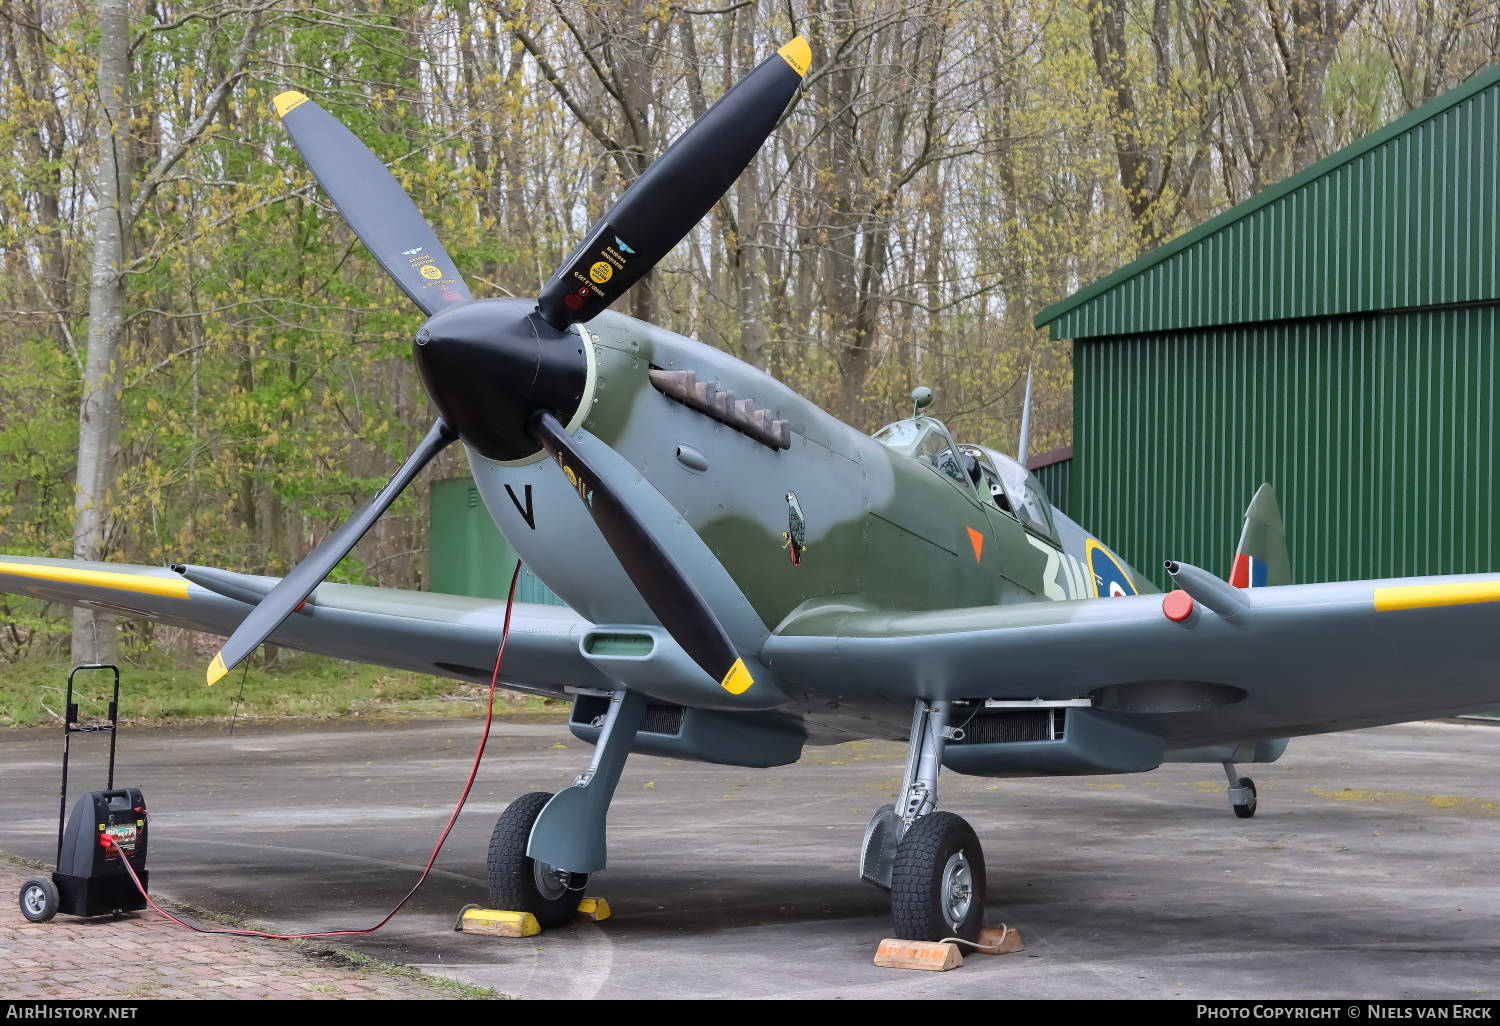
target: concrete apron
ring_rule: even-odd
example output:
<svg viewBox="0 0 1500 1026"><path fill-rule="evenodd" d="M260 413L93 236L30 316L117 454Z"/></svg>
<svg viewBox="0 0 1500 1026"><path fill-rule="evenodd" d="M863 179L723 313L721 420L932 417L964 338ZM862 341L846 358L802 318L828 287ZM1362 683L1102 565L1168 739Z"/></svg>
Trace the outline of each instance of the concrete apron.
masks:
<svg viewBox="0 0 1500 1026"><path fill-rule="evenodd" d="M883 893L858 879L857 850L868 817L894 795L904 750L879 742L810 750L801 765L770 770L734 769L635 756L626 764L609 818L609 867L587 889L609 899L615 917L515 941L453 933L457 908L485 900L484 853L495 816L519 793L565 788L587 764L591 750L558 725L498 724L472 799L427 886L384 932L347 942L373 955L525 997L1482 997L1500 990L1500 783L1500 729L1487 725L1421 723L1294 741L1281 763L1247 768L1259 786L1260 812L1250 821L1232 816L1216 766L1170 766L1146 775L1001 781L944 774L941 806L973 822L988 857L990 919L1025 931L1025 953L972 960L943 975L875 968L870 959L890 927ZM239 725L232 740L221 726L123 730L117 783L144 788L152 816L151 878L160 896L230 912L288 931L367 926L382 916L410 885L450 810L472 757L479 721ZM58 731L0 731L0 790L10 823L0 849L50 860L55 844ZM103 746L75 745L73 794L93 785Z"/></svg>

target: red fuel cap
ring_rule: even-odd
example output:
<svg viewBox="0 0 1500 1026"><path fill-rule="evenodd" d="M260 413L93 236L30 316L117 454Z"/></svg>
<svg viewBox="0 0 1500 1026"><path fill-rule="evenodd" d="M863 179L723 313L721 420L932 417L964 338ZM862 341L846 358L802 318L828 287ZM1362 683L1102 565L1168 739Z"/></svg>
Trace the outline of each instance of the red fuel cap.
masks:
<svg viewBox="0 0 1500 1026"><path fill-rule="evenodd" d="M1168 619L1179 623L1187 619L1194 612L1194 601L1184 590L1174 590L1165 595L1162 602L1163 613Z"/></svg>

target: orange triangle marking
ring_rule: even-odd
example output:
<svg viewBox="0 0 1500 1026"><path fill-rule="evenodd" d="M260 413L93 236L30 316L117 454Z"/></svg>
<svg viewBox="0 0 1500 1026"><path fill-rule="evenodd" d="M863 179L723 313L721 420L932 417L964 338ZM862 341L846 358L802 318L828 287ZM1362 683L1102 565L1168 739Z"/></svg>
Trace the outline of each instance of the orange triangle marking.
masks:
<svg viewBox="0 0 1500 1026"><path fill-rule="evenodd" d="M981 557L984 535L979 531L971 527L967 528L976 561L980 561Z"/></svg>

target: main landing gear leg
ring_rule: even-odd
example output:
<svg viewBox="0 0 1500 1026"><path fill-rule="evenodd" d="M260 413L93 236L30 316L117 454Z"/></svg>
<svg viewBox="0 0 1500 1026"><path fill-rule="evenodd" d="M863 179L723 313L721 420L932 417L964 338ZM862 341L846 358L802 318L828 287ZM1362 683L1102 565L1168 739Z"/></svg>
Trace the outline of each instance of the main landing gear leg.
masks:
<svg viewBox="0 0 1500 1026"><path fill-rule="evenodd" d="M606 815L623 767L647 707L643 695L627 690L614 692L589 768L575 780L574 785L554 795L544 792L527 793L511 803L498 820L492 836L488 860L488 877L491 905L498 909L533 913L543 930L567 924L578 909L589 874L604 869L606 864Z"/></svg>
<svg viewBox="0 0 1500 1026"><path fill-rule="evenodd" d="M1235 815L1239 818L1246 819L1254 816L1257 808L1257 794L1254 781L1247 777L1239 777L1233 761L1224 761L1223 766L1229 783L1228 796Z"/></svg>
<svg viewBox="0 0 1500 1026"><path fill-rule="evenodd" d="M895 932L901 939L934 941L953 936L974 940L984 923L985 865L978 839L969 825L955 814L934 811L944 748L948 735L950 703L917 701L915 708L903 785L896 805L881 808L867 829L862 858L862 878L890 890Z"/></svg>

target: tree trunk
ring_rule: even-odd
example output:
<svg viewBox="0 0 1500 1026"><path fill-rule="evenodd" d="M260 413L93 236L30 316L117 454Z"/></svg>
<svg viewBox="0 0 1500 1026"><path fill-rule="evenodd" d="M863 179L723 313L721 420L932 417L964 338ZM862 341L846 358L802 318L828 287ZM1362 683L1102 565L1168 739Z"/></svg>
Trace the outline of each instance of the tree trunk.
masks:
<svg viewBox="0 0 1500 1026"><path fill-rule="evenodd" d="M1157 222L1156 209L1161 182L1153 180L1141 117L1132 88L1133 73L1127 63L1126 42L1126 0L1096 0L1089 7L1090 32L1094 58L1110 112L1113 139L1121 184L1144 250L1152 249L1163 240Z"/></svg>
<svg viewBox="0 0 1500 1026"><path fill-rule="evenodd" d="M125 293L123 272L128 196L129 34L128 0L99 0L100 33L97 82L100 108L98 122L99 156L95 183L97 206L90 292L89 328L80 407L73 554L76 559L103 560L110 525L109 502L116 475L116 457L121 424L121 366ZM72 644L73 662L114 662L116 650L113 618L98 610L81 607L75 610Z"/></svg>

